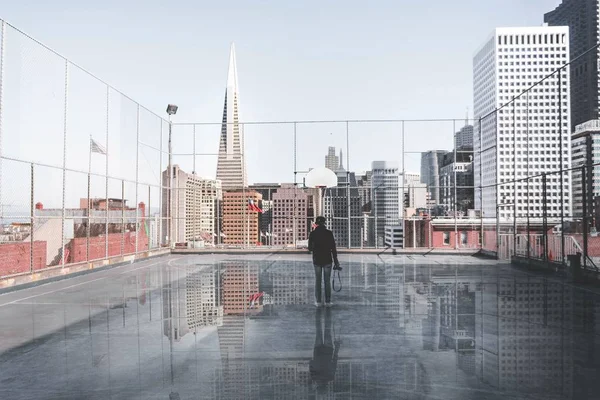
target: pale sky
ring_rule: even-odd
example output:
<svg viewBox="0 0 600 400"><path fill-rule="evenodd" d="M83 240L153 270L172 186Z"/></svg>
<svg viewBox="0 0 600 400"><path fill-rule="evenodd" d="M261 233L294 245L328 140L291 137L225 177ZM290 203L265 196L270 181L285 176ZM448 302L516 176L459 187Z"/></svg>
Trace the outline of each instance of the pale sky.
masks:
<svg viewBox="0 0 600 400"><path fill-rule="evenodd" d="M544 13L559 5L559 0L413 1L236 1L124 1L24 0L2 3L0 17L39 40L163 117L167 102L180 106L175 122L220 122L222 115L230 42L236 43L242 121L270 121L390 119L457 119L456 125L451 122L406 122L404 147L409 153L402 159L401 123L349 124L350 144L346 144L346 127L344 123L298 124L296 162L298 171L322 165L329 145L343 148L345 160L349 147L350 169L359 172L368 169L372 160L405 161L405 170L419 172L420 151L452 148L452 133L463 125L467 106L472 110L472 56L495 27L541 25ZM62 129L64 100L63 64L52 56L39 54L15 35L7 35L4 155L59 166L62 161ZM90 133L102 144L106 144L105 88L75 71L70 81L69 121L67 159L73 168L87 171L87 145ZM250 182L292 182L294 164L293 125L251 125L246 127L246 158ZM135 179L135 129L136 104L118 100L115 94L110 107L115 109L109 142L109 173L122 178ZM158 181L160 154L150 148L140 151L140 180L153 184ZM196 146L197 153L217 153L219 125L197 127ZM160 121L145 113L141 118L141 141L160 148ZM192 153L192 127L177 127L174 139L174 153ZM196 167L199 174L214 178L217 156L197 156ZM60 174L43 170L37 177L53 187L61 181ZM180 155L173 160L191 172L194 158ZM104 157L94 155L92 171L104 172ZM111 182L111 193L120 196L120 182ZM28 165L5 166L4 170L28 170ZM73 175L71 182L85 183L85 176ZM67 197L78 198L81 193L74 191ZM102 179L95 186L103 190Z"/></svg>

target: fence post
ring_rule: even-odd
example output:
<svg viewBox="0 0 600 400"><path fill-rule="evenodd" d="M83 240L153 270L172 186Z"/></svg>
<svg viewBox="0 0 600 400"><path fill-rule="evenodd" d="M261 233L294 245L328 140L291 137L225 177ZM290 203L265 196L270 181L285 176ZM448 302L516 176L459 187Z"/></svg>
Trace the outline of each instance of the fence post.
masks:
<svg viewBox="0 0 600 400"><path fill-rule="evenodd" d="M4 83L4 63L5 55L6 33L6 24L4 20L1 20L0 31L0 212L2 209L3 198L2 193L2 167L3 161L2 157L3 153L3 122L4 108L3 103Z"/></svg>
<svg viewBox="0 0 600 400"><path fill-rule="evenodd" d="M483 249L484 247L484 242L485 238L484 231L484 222L483 217L484 219L483 204L483 192L482 169L482 149L483 145L482 140L482 119L480 116L478 121L479 129L479 181L480 213L480 227L481 239L480 248Z"/></svg>
<svg viewBox="0 0 600 400"><path fill-rule="evenodd" d="M92 202L90 197L91 191L91 172L88 172L87 181L87 212L86 247L86 261L90 261L90 246L91 224L91 210ZM108 213L108 202L106 206ZM91 160L91 153L90 158Z"/></svg>
<svg viewBox="0 0 600 400"><path fill-rule="evenodd" d="M65 59L64 80L64 90L65 88L64 98L63 133L63 153L62 176L62 195L61 230L61 248L60 252L61 256L60 266L64 267L68 260L65 259L65 249L66 245L65 240L66 207L66 163L67 147L68 115L68 105L69 61Z"/></svg>
<svg viewBox="0 0 600 400"><path fill-rule="evenodd" d="M122 233L121 234L120 253L121 255L125 254L125 205L124 207L125 201L125 181L123 180L121 181L122 185L121 209L121 229ZM108 236L107 239L108 241Z"/></svg>
<svg viewBox="0 0 600 400"><path fill-rule="evenodd" d="M583 226L583 264L584 270L587 266L588 246L588 229L589 231L588 223L589 225L587 211L588 206L587 185L586 167L585 165L581 167L582 196L583 200L583 218L582 222Z"/></svg>
<svg viewBox="0 0 600 400"><path fill-rule="evenodd" d="M548 261L548 239L547 234L548 236L547 229L548 231L547 224L547 177L545 172L542 176L542 199L543 207L542 205L543 228L543 237L542 235L543 241L543 259L546 264Z"/></svg>
<svg viewBox="0 0 600 400"><path fill-rule="evenodd" d="M34 267L34 248L35 244L34 231L35 211L34 200L34 165L35 164L31 163L31 178L30 201L30 273L33 273ZM1 181L1 175L0 178Z"/></svg>

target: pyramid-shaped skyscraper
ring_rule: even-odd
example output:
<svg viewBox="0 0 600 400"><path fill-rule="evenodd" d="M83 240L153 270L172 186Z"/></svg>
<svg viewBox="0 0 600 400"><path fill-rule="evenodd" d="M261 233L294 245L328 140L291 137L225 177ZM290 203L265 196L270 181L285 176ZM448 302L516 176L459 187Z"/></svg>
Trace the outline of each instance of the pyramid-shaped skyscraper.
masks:
<svg viewBox="0 0 600 400"><path fill-rule="evenodd" d="M233 43L231 46L223 115L216 178L222 182L222 190L228 190L239 189L247 186L246 166L244 156L243 127L239 123L239 99L235 47Z"/></svg>

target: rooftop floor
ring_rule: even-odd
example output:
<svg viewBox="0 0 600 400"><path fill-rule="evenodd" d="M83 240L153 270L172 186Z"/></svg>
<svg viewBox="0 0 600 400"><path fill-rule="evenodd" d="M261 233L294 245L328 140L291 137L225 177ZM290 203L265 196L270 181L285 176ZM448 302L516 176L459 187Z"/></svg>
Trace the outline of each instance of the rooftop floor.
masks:
<svg viewBox="0 0 600 400"><path fill-rule="evenodd" d="M170 255L0 295L0 399L174 399L183 398L230 399L358 398L383 399L594 399L600 390L600 291L576 286L550 277L530 274L496 262L467 256L340 254L342 291L333 295L333 308L314 307L314 271L309 254L248 254Z"/></svg>

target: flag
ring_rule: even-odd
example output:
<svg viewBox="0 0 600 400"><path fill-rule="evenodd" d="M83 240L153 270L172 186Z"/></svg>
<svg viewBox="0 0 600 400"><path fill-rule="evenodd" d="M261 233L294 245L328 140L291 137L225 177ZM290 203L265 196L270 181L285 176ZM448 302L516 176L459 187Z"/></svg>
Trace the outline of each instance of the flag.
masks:
<svg viewBox="0 0 600 400"><path fill-rule="evenodd" d="M220 235L220 236L224 238L227 237L225 233L221 232Z"/></svg>
<svg viewBox="0 0 600 400"><path fill-rule="evenodd" d="M213 233L213 237L217 237L217 234L215 233Z"/></svg>
<svg viewBox="0 0 600 400"><path fill-rule="evenodd" d="M250 304L250 308L253 308L255 304L264 294L264 292L260 292L249 296Z"/></svg>
<svg viewBox="0 0 600 400"><path fill-rule="evenodd" d="M92 153L96 153L100 154L105 155L107 154L106 149L101 145L92 139L90 138L91 143L90 144Z"/></svg>
<svg viewBox="0 0 600 400"><path fill-rule="evenodd" d="M265 237L265 233L261 231L260 235L261 237Z"/></svg>
<svg viewBox="0 0 600 400"><path fill-rule="evenodd" d="M270 232L266 232L266 236L268 237L271 236Z"/></svg>
<svg viewBox="0 0 600 400"><path fill-rule="evenodd" d="M253 199L249 199L248 202L248 207L249 211L251 211L261 213L264 211L261 209L255 204Z"/></svg>

